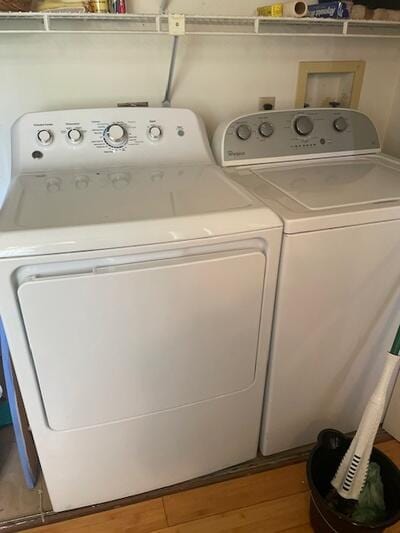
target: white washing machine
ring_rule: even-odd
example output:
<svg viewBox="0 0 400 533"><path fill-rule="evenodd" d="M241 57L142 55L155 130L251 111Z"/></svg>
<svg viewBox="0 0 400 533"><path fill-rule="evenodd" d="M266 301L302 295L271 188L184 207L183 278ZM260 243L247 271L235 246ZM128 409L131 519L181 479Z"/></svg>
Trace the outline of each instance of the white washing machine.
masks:
<svg viewBox="0 0 400 533"><path fill-rule="evenodd" d="M359 112L342 109L309 109L303 110L266 112L243 116L222 125L217 130L213 143L217 161L225 167L234 167L233 179L244 186L278 214L284 222L284 232L261 439L261 451L266 455L314 442L321 428L334 427L345 432L355 430L384 362L383 354L390 348L400 320L400 162L381 153L377 132L369 119Z"/></svg>
<svg viewBox="0 0 400 533"><path fill-rule="evenodd" d="M228 179L213 160L203 125L192 111L180 109L122 108L29 113L18 120L12 131L13 179L0 216L0 311L13 362L53 507L57 511L132 495L198 476L253 458L257 453L271 324L282 233L282 222L273 212Z"/></svg>

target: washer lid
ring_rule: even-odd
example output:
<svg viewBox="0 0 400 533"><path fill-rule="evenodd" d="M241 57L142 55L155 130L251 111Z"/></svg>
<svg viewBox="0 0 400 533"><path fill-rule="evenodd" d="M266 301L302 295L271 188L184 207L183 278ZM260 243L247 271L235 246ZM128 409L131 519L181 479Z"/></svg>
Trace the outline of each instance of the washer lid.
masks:
<svg viewBox="0 0 400 533"><path fill-rule="evenodd" d="M300 165L295 168L289 168L270 170L264 169L254 172L309 210L324 210L355 206L380 202L389 202L400 200L400 173L397 167L381 161L355 159L343 160L336 162L322 163L309 166Z"/></svg>
<svg viewBox="0 0 400 533"><path fill-rule="evenodd" d="M400 161L380 154L378 155L337 157L323 160L314 160L241 167L231 171L227 168L226 173L235 181L243 186L280 216L284 224L284 233L291 234L400 219Z"/></svg>
<svg viewBox="0 0 400 533"><path fill-rule="evenodd" d="M78 171L22 175L14 179L0 214L0 256L27 255L110 248L191 239L282 226L279 218L260 202L226 178L223 170L214 165L193 165L156 168L126 168L92 171Z"/></svg>

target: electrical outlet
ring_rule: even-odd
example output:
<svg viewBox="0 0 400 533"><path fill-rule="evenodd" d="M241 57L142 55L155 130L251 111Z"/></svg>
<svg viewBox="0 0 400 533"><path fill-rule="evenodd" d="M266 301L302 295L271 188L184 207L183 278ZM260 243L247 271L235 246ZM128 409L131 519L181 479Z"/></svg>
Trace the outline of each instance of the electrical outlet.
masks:
<svg viewBox="0 0 400 533"><path fill-rule="evenodd" d="M261 111L267 110L271 110L275 108L275 104L276 98L274 97L260 97L259 100L259 110L263 110Z"/></svg>

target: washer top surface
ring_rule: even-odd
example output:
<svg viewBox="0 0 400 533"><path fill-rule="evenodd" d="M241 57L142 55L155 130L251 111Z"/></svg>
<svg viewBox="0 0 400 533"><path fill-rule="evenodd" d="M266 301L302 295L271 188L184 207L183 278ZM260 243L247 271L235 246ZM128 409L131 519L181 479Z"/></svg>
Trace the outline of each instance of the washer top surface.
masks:
<svg viewBox="0 0 400 533"><path fill-rule="evenodd" d="M224 171L214 163L201 121L189 110L159 109L135 109L67 111L25 115L14 125L13 152L13 164L16 171L0 214L0 257L70 252L172 242L231 234L282 226L280 219L265 205L227 178ZM111 127L113 139L126 130L125 145L111 147L105 136ZM75 140L81 134L81 140L77 145L70 142L71 131ZM149 136L149 130L157 128L155 139ZM71 116L75 117L73 123L66 120Z"/></svg>
<svg viewBox="0 0 400 533"><path fill-rule="evenodd" d="M284 232L289 234L343 227L368 223L400 219L400 162L385 155L370 155L372 156L334 158L321 161L305 161L293 163L264 165L245 167L226 171L234 181L244 186L252 194L277 213L284 223Z"/></svg>
<svg viewBox="0 0 400 533"><path fill-rule="evenodd" d="M249 196L238 187L234 187L224 175L223 171L215 165L173 167L104 169L92 172L76 172L19 176L10 190L4 208L0 214L0 226L1 230L42 229L150 220L157 220L176 217L190 216L251 207L252 202Z"/></svg>
<svg viewBox="0 0 400 533"><path fill-rule="evenodd" d="M254 172L304 207L311 210L322 210L346 207L356 207L362 204L368 204L400 200L400 175L398 165L391 164L387 161L376 159L349 158L343 160L317 163L273 170L255 168Z"/></svg>

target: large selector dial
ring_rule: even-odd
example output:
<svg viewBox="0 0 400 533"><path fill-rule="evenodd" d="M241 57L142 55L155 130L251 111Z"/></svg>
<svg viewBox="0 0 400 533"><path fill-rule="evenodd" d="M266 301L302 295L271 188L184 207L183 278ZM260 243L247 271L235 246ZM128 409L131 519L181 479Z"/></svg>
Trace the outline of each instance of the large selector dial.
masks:
<svg viewBox="0 0 400 533"><path fill-rule="evenodd" d="M119 148L125 146L128 140L128 135L127 131L123 125L115 123L106 127L104 131L104 139L108 145L115 148Z"/></svg>
<svg viewBox="0 0 400 533"><path fill-rule="evenodd" d="M240 124L237 128L236 130L236 134L239 139L244 140L244 141L249 139L251 135L251 128L246 124Z"/></svg>
<svg viewBox="0 0 400 533"><path fill-rule="evenodd" d="M308 116L304 115L297 117L294 122L294 126L296 133L302 136L306 136L310 134L313 130L314 126L312 121Z"/></svg>

